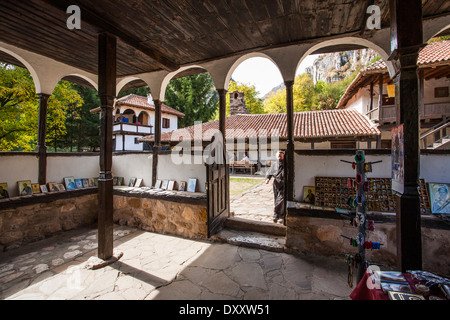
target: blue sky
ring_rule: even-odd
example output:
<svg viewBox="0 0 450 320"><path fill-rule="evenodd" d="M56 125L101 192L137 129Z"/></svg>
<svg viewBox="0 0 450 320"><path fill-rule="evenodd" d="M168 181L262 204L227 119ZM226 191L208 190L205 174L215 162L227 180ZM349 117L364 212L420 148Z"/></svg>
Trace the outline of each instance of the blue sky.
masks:
<svg viewBox="0 0 450 320"><path fill-rule="evenodd" d="M261 98L273 88L279 85L283 82L281 75L277 67L269 60L265 58L251 58L241 63L233 73L232 78L237 81L243 83L250 85L254 85ZM309 55L302 63L296 73L299 74L304 73L306 67L311 65L314 60L319 56L317 55Z"/></svg>

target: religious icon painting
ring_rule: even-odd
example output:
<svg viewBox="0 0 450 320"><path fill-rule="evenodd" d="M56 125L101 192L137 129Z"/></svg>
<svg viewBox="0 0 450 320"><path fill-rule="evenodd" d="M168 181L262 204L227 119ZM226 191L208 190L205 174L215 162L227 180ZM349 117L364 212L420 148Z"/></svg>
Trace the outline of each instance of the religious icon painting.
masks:
<svg viewBox="0 0 450 320"><path fill-rule="evenodd" d="M442 183L429 183L429 195L430 199L431 211L434 214L450 214L450 197L449 192L450 188L450 184Z"/></svg>
<svg viewBox="0 0 450 320"><path fill-rule="evenodd" d="M159 189L161 188L162 181L158 179L155 184L154 188Z"/></svg>
<svg viewBox="0 0 450 320"><path fill-rule="evenodd" d="M187 191L190 192L196 192L197 183L197 179L195 178L189 178L187 187Z"/></svg>
<svg viewBox="0 0 450 320"><path fill-rule="evenodd" d="M23 181L17 181L19 194L21 196L32 195L33 193L31 182L30 180L27 180Z"/></svg>
<svg viewBox="0 0 450 320"><path fill-rule="evenodd" d="M187 183L186 181L182 181L180 182L179 191L186 191L186 187Z"/></svg>
<svg viewBox="0 0 450 320"><path fill-rule="evenodd" d="M134 187L140 188L142 185L143 179L141 178L137 178L135 183Z"/></svg>
<svg viewBox="0 0 450 320"><path fill-rule="evenodd" d="M129 182L128 186L130 187L134 187L135 185L136 179L138 178L132 177L129 181Z"/></svg>
<svg viewBox="0 0 450 320"><path fill-rule="evenodd" d="M41 192L39 184L35 183L37 184L32 184L33 195L34 194L40 194Z"/></svg>
<svg viewBox="0 0 450 320"><path fill-rule="evenodd" d="M83 188L88 188L89 186L89 180L85 178L83 179L82 180Z"/></svg>
<svg viewBox="0 0 450 320"><path fill-rule="evenodd" d="M4 199L9 198L8 187L7 189L7 184L6 182L4 183L0 183L0 199Z"/></svg>
<svg viewBox="0 0 450 320"><path fill-rule="evenodd" d="M174 190L175 185L175 181L171 180L168 182L167 190L172 191Z"/></svg>
<svg viewBox="0 0 450 320"><path fill-rule="evenodd" d="M57 184L57 186L60 192L61 191L66 191L66 190L63 184L61 183L62 184Z"/></svg>
<svg viewBox="0 0 450 320"><path fill-rule="evenodd" d="M95 185L94 178L89 178L88 181L89 187L95 187Z"/></svg>
<svg viewBox="0 0 450 320"><path fill-rule="evenodd" d="M64 180L64 182L66 190L72 190L76 189L75 181L74 177L65 177Z"/></svg>
<svg viewBox="0 0 450 320"><path fill-rule="evenodd" d="M77 189L82 189L83 187L82 179L75 179L75 185Z"/></svg>
<svg viewBox="0 0 450 320"><path fill-rule="evenodd" d="M48 189L46 185L40 185L41 192L43 193L47 193L48 191Z"/></svg>
<svg viewBox="0 0 450 320"><path fill-rule="evenodd" d="M59 187L58 189L57 183L53 182L49 183L48 184L48 188L49 192L59 192Z"/></svg>
<svg viewBox="0 0 450 320"><path fill-rule="evenodd" d="M163 190L167 190L168 185L169 181L167 180L163 180L161 186L161 187Z"/></svg>

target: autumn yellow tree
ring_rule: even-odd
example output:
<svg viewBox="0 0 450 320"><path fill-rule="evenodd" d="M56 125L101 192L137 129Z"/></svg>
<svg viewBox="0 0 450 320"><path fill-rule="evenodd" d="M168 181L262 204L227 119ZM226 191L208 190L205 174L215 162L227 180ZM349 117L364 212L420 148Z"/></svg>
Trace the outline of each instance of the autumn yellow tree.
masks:
<svg viewBox="0 0 450 320"><path fill-rule="evenodd" d="M12 66L4 63L0 63L0 151L34 151L36 146L38 126L39 104L32 78L27 69ZM69 106L81 107L83 100L79 94L72 88L70 83L61 81L56 87L50 100L49 98L47 120L47 143L54 145L66 132L65 122L66 118L66 111Z"/></svg>
<svg viewBox="0 0 450 320"><path fill-rule="evenodd" d="M314 93L314 84L310 75L305 73L296 76L293 87L293 96L294 112L308 111L312 110ZM271 94L268 98L264 103L264 109L265 113L286 113L286 88L280 89L276 92Z"/></svg>

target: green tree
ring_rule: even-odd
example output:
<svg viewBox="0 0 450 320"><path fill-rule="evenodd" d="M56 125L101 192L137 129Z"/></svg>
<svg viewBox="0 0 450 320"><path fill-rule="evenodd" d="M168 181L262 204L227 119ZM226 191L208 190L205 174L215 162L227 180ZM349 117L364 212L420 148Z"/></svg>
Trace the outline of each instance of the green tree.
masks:
<svg viewBox="0 0 450 320"><path fill-rule="evenodd" d="M314 87L313 108L319 110L328 110L335 109L340 100L342 96L345 92L348 86L356 77L359 71L354 71L351 75L340 81L330 83L319 80Z"/></svg>
<svg viewBox="0 0 450 320"><path fill-rule="evenodd" d="M69 106L66 118L66 125L67 133L66 137L67 145L70 149L70 151L76 150L80 153L84 147L88 148L92 151L100 146L100 142L99 127L100 123L98 114L94 114L89 111L99 106L100 106L100 99L98 98L98 94L96 90L79 85L73 84L73 89L75 89L84 101L80 108L76 105L73 104Z"/></svg>
<svg viewBox="0 0 450 320"><path fill-rule="evenodd" d="M34 84L31 76L26 69L15 67L4 63L0 63L0 151L33 151L36 144L37 132L38 100L35 93Z"/></svg>
<svg viewBox="0 0 450 320"><path fill-rule="evenodd" d="M166 90L165 99L165 104L185 114L184 118L179 120L179 126L181 128L193 125L195 121L207 122L211 120L218 106L218 96L213 83L212 79L208 73L200 73L202 74L188 76L177 79L171 80Z"/></svg>

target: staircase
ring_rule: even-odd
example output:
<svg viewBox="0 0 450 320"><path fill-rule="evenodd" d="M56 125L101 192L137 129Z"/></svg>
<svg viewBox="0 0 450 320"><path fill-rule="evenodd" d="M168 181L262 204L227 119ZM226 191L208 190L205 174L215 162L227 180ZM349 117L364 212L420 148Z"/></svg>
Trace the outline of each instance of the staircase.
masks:
<svg viewBox="0 0 450 320"><path fill-rule="evenodd" d="M449 149L450 147L450 135L448 135L444 137L443 138L436 141L431 145L427 148L430 149L436 150L439 149Z"/></svg>
<svg viewBox="0 0 450 320"><path fill-rule="evenodd" d="M420 139L422 148L434 150L443 149L450 149L450 135L446 135L446 130L450 125L450 117L449 119L445 119L441 122L428 130L421 135ZM427 140L428 136L441 133L441 135L445 135L444 137L437 140L430 144L426 145Z"/></svg>
<svg viewBox="0 0 450 320"><path fill-rule="evenodd" d="M253 248L261 249L274 252L283 252L285 247L286 228L284 225L239 218L231 217L225 221L223 229L217 234L210 239L219 242L228 243L234 245Z"/></svg>

